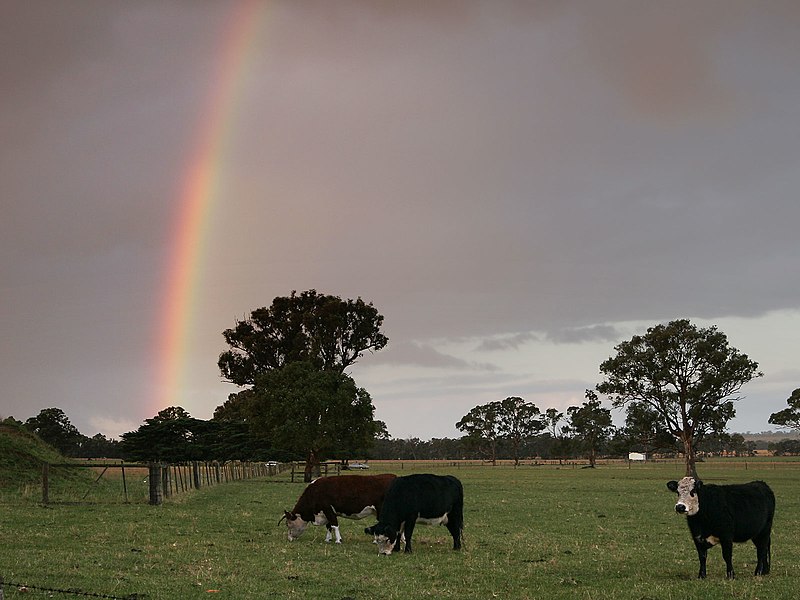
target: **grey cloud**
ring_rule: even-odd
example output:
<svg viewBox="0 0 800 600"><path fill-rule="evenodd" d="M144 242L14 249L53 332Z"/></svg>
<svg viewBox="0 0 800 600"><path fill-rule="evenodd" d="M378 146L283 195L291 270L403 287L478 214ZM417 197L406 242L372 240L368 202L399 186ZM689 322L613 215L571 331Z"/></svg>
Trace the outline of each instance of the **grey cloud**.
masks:
<svg viewBox="0 0 800 600"><path fill-rule="evenodd" d="M464 370L495 371L498 367L490 363L468 361L439 351L430 345L411 342L399 342L390 346L370 359L370 364L384 364L411 365L429 368L442 368Z"/></svg>
<svg viewBox="0 0 800 600"><path fill-rule="evenodd" d="M516 349L529 342L538 340L539 336L532 332L524 332L516 334L485 339L477 346L476 351L494 351L510 349Z"/></svg>
<svg viewBox="0 0 800 600"><path fill-rule="evenodd" d="M619 330L613 326L609 325L596 325L592 326L577 328L565 328L546 333L546 339L557 344L573 344L585 342L607 341L611 342L619 340L622 336Z"/></svg>

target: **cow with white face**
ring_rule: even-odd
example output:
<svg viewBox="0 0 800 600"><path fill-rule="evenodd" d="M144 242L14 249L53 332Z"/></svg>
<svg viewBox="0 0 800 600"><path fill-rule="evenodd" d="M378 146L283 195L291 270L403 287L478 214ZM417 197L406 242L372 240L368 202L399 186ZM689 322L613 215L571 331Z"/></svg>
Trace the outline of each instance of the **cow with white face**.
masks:
<svg viewBox="0 0 800 600"><path fill-rule="evenodd" d="M365 532L374 536L379 555L389 555L400 549L401 539L405 538L405 553L412 553L412 537L416 524L444 525L452 537L454 550L460 550L463 525L463 488L461 482L453 476L442 476L430 474L415 474L402 477L398 477L392 484L386 494L382 510L376 525L365 529Z"/></svg>
<svg viewBox="0 0 800 600"><path fill-rule="evenodd" d="M684 514L688 516L696 515L699 510L699 497L696 488L698 482L702 487L702 482L697 481L693 478L689 477L685 477L676 483L678 484L673 486L674 482L669 482L667 486L678 494L678 500L675 506L675 511L679 514Z"/></svg>
<svg viewBox="0 0 800 600"><path fill-rule="evenodd" d="M707 549L719 544L726 564L726 573L729 580L735 577L732 561L732 544L752 540L757 550L757 563L754 575L766 575L770 572L771 549L771 529L775 508L775 497L768 485L762 481L733 485L720 485L708 484L691 477L685 477L679 481L669 481L666 487L679 495L674 511L685 516L697 551L700 566L698 578L706 578Z"/></svg>
<svg viewBox="0 0 800 600"><path fill-rule="evenodd" d="M310 524L327 527L326 542L330 542L335 536L335 542L340 544L342 539L339 530L338 516L350 519L361 519L371 515L379 515L385 494L389 486L396 477L393 473L378 475L346 475L320 478L308 485L297 501L292 511L285 511L279 522L285 519L289 542L299 538Z"/></svg>

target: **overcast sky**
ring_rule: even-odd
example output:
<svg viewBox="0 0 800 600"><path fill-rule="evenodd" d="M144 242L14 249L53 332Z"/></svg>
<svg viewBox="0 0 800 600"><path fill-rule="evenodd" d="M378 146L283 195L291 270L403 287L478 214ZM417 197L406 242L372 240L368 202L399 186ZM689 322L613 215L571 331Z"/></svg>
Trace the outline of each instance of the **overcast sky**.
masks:
<svg viewBox="0 0 800 600"><path fill-rule="evenodd" d="M308 289L372 302L384 316L388 348L363 359L349 372L369 393L393 437L460 437L453 425L474 406L512 396L565 411L601 380L598 368L619 343L657 323L682 318L717 327L765 373L744 387L731 430L761 432L800 382L800 3L793 0L408 1L394 2L284 0L251 6L252 22L224 117L224 141L213 164L218 177L197 263L200 267L186 354L186 375L169 397L203 420L237 388L221 380L215 362L225 347L221 332L277 296ZM219 80L216 75L239 3L216 0L4 0L0 13L0 297L0 415L24 419L52 406L62 408L82 433L116 436L156 413L157 329L163 314L165 272L175 251L175 219L182 184Z"/></svg>

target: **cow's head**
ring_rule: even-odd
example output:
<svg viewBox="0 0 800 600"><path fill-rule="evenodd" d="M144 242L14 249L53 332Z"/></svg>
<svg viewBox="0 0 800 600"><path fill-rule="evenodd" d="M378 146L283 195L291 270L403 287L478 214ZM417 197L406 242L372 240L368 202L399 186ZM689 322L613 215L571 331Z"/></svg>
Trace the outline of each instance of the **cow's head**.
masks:
<svg viewBox="0 0 800 600"><path fill-rule="evenodd" d="M399 532L393 528L380 522L375 525L365 529L365 533L373 533L379 556L380 555L390 555L394 548L398 538Z"/></svg>
<svg viewBox="0 0 800 600"><path fill-rule="evenodd" d="M691 477L685 477L678 481L669 481L666 486L672 491L678 493L678 500L675 506L676 513L692 516L698 513L700 507L699 502L699 492L702 486L702 482Z"/></svg>
<svg viewBox="0 0 800 600"><path fill-rule="evenodd" d="M284 515L279 519L279 523L285 518L288 530L288 540L293 541L299 538L305 530L309 522L303 520L299 515L292 513L288 511L284 511Z"/></svg>

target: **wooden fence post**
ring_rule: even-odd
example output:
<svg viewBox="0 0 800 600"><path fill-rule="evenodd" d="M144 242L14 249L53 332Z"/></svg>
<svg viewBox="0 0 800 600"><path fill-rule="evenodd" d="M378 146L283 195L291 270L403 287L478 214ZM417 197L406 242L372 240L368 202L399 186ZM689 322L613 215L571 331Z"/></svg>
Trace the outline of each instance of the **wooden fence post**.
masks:
<svg viewBox="0 0 800 600"><path fill-rule="evenodd" d="M163 494L165 498L170 498L172 494L171 483L171 473L169 465L165 464L161 469L162 485Z"/></svg>
<svg viewBox="0 0 800 600"><path fill-rule="evenodd" d="M199 467L199 463L196 461L192 461L192 471L194 487L195 489L199 489L201 486L200 474Z"/></svg>
<svg viewBox="0 0 800 600"><path fill-rule="evenodd" d="M161 505L163 502L163 494L161 470L162 468L160 464L156 463L150 463L149 466L149 505Z"/></svg>
<svg viewBox="0 0 800 600"><path fill-rule="evenodd" d="M129 502L128 496L127 485L125 470L124 462L122 463L121 464L121 472L122 478L125 503Z"/></svg>

